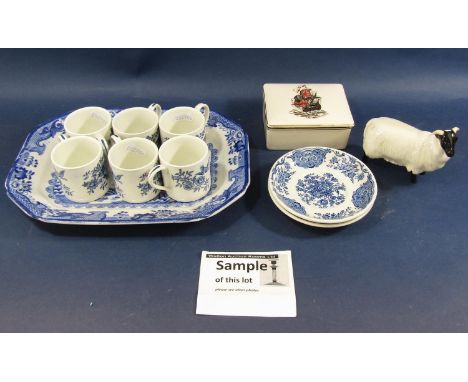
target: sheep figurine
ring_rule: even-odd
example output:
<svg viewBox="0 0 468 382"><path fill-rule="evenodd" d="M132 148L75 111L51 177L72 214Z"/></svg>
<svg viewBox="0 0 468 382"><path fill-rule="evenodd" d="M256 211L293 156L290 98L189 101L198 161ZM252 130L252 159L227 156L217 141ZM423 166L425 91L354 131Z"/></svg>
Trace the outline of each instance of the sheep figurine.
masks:
<svg viewBox="0 0 468 382"><path fill-rule="evenodd" d="M436 130L433 132L423 131L398 120L386 117L382 117L369 120L365 127L363 141L364 159L371 158L382 158L391 163L406 167L407 171L411 173L411 178L414 183L416 180L416 175L423 174L427 171L433 171L442 168L449 159L453 156L459 128L455 127L450 130Z"/></svg>

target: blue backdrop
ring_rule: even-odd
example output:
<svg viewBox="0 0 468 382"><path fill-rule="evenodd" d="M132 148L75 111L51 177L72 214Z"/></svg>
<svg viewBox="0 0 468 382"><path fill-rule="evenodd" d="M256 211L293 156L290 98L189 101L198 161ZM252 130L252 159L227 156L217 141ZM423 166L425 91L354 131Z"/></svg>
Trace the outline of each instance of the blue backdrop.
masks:
<svg viewBox="0 0 468 382"><path fill-rule="evenodd" d="M4 191L0 196L0 331L30 331L257 332L468 331L468 197L467 180L468 116L468 50L1 50L0 55L0 165L4 179L28 132L42 121L83 106L126 107L160 102L164 108L206 102L215 110L240 124L250 136L252 184L243 198L212 219L190 224L117 227L85 227L44 224L30 219L9 201ZM279 212L268 197L266 181L270 167L283 152L266 151L262 119L262 84L268 82L341 82L345 87L355 122L347 151L361 157L362 131L369 118L389 115L426 130L461 127L456 155L442 170L422 176L417 184L411 184L405 170L378 160L369 164L379 183L379 196L368 217L351 226L333 230L322 230L298 224ZM201 251L265 251L280 249L292 249L297 298L298 318L248 318L195 316L195 307Z"/></svg>

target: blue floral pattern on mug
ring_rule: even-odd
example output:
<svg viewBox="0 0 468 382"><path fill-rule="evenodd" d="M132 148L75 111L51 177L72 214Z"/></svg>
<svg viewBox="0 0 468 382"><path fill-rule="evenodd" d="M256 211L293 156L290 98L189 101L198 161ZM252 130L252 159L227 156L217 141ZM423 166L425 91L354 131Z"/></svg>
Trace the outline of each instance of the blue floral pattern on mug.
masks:
<svg viewBox="0 0 468 382"><path fill-rule="evenodd" d="M209 180L206 175L208 171L208 166L201 166L199 171L193 175L194 171L184 171L181 169L175 174L171 176L173 181L175 182L175 187L182 188L186 190L192 190L193 192L204 191L208 190L209 186Z"/></svg>
<svg viewBox="0 0 468 382"><path fill-rule="evenodd" d="M315 148L313 149L309 149L297 150L292 153L291 158L293 160L294 164L300 167L305 168L314 168L320 166L324 161L327 154L331 152L331 149Z"/></svg>
<svg viewBox="0 0 468 382"><path fill-rule="evenodd" d="M105 190L108 186L108 179L107 181L108 172L104 157L103 155L101 158L93 169L85 172L84 177L84 183L81 185L87 189L88 194L94 193L96 189Z"/></svg>
<svg viewBox="0 0 468 382"><path fill-rule="evenodd" d="M120 187L123 183L122 182L123 175L122 174L118 174L118 175L113 174L114 184L116 192L122 197L124 197L124 194L122 188Z"/></svg>
<svg viewBox="0 0 468 382"><path fill-rule="evenodd" d="M139 182L137 186L142 196L146 196L149 192L157 193L159 191L158 190L153 188L149 183L147 179L148 177L148 172L146 172L139 176Z"/></svg>
<svg viewBox="0 0 468 382"><path fill-rule="evenodd" d="M325 208L340 204L345 201L344 190L345 192L345 186L341 183L330 173L326 173L322 175L323 176L310 174L301 179L298 180L296 187L298 194L303 201L308 204L313 204L320 208Z"/></svg>
<svg viewBox="0 0 468 382"><path fill-rule="evenodd" d="M157 128L154 133L151 135L149 135L145 138L148 139L154 142L155 143L157 143L157 141L159 137L159 131Z"/></svg>

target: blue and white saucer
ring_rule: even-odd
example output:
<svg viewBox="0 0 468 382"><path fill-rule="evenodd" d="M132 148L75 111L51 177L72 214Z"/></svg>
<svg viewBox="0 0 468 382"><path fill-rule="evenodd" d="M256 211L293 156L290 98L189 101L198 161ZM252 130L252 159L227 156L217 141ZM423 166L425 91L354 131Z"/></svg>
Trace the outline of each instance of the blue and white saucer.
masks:
<svg viewBox="0 0 468 382"><path fill-rule="evenodd" d="M273 202L280 211L287 216L292 219L300 223L311 226L315 227L324 228L337 228L356 223L358 221L365 217L372 207L372 205L368 206L366 210L355 218L354 219L339 223L330 223L332 222L325 223L321 223L302 219L298 216L292 214L285 210L276 198L275 193L268 187L269 194Z"/></svg>
<svg viewBox="0 0 468 382"><path fill-rule="evenodd" d="M285 154L276 161L271 169L268 180L269 190L275 198L275 202L284 210L306 221L324 224L334 224L355 221L367 214L372 207L377 195L377 183L372 173L366 165L353 156L340 150L322 147L307 147L294 150Z"/></svg>

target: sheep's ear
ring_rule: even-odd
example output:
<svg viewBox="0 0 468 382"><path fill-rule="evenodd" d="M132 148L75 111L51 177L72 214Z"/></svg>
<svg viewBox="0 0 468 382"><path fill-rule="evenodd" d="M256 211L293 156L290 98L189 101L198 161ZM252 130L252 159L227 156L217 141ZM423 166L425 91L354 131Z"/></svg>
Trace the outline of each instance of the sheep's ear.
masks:
<svg viewBox="0 0 468 382"><path fill-rule="evenodd" d="M440 130L436 130L432 133L435 135L443 136L444 135L444 131Z"/></svg>
<svg viewBox="0 0 468 382"><path fill-rule="evenodd" d="M455 134L457 134L460 129L457 127L455 127L450 130Z"/></svg>

